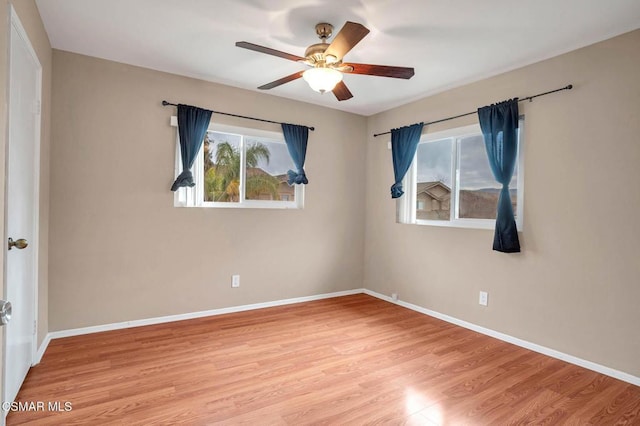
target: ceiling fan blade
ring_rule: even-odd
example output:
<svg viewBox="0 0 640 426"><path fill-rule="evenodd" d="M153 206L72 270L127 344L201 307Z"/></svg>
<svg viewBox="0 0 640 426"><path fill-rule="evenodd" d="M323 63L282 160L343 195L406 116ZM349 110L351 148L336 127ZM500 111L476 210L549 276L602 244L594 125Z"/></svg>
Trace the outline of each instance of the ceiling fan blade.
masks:
<svg viewBox="0 0 640 426"><path fill-rule="evenodd" d="M347 73L367 75L389 77L394 78L409 79L415 74L414 69L415 68L378 65L351 63L342 63L344 67L353 67L351 71L347 70L342 71Z"/></svg>
<svg viewBox="0 0 640 426"><path fill-rule="evenodd" d="M355 46L369 33L368 29L362 25L354 22L347 21L335 37L325 52L325 55L333 55L339 60L341 59Z"/></svg>
<svg viewBox="0 0 640 426"><path fill-rule="evenodd" d="M234 43L236 46L250 50L275 56L294 61L304 61L305 58L284 52L273 49L255 44L243 41Z"/></svg>
<svg viewBox="0 0 640 426"><path fill-rule="evenodd" d="M342 80L334 87L333 92L336 98L340 101L348 100L349 99L353 97L353 95Z"/></svg>
<svg viewBox="0 0 640 426"><path fill-rule="evenodd" d="M258 89L262 90L266 90L271 89L286 83L290 82L299 78L302 77L303 71L298 72L290 75L258 87Z"/></svg>

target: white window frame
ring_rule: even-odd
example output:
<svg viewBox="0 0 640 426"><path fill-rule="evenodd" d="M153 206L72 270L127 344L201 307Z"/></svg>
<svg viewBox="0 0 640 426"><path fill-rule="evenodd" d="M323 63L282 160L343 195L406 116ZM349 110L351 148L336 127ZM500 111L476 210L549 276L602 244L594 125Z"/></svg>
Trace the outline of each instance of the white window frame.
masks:
<svg viewBox="0 0 640 426"><path fill-rule="evenodd" d="M241 157L240 161L241 167L240 198L238 202L210 202L204 201L204 158L203 154L204 144L200 148L193 165L192 170L195 186L190 188L183 187L174 192L174 207L230 208L286 209L302 209L304 205L304 185L298 184L294 185L294 201L266 200L249 200L245 199L244 187L246 174L244 158L244 137L265 138L275 142L281 140L284 145L284 139L282 133L270 131L211 123L207 131L219 132L241 136ZM175 178L181 173L181 162L179 138L177 130L177 117L173 116L170 124L176 128L176 147Z"/></svg>
<svg viewBox="0 0 640 426"><path fill-rule="evenodd" d="M451 173L452 181L450 207L450 220L424 220L416 218L417 204L416 194L417 188L417 169L416 154L408 171L403 181L404 195L398 199L398 222L406 224L479 229L495 229L495 219L474 219L458 217L459 208L460 148L461 139L481 133L480 124L466 126L422 135L419 144L433 142L448 139L453 139L452 148L452 168ZM519 140L517 156L518 166L517 196L516 217L516 225L518 230L522 231L524 219L524 116L520 116L519 121L518 136Z"/></svg>

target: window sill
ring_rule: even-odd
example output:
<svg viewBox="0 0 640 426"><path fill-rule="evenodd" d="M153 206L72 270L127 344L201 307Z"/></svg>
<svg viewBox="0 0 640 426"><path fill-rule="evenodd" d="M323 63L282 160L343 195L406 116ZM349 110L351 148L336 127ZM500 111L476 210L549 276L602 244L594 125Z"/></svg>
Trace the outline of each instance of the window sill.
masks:
<svg viewBox="0 0 640 426"><path fill-rule="evenodd" d="M284 209L301 210L301 207L294 203L279 203L276 205L269 205L261 203L241 203L243 204L235 203L206 203L206 202L199 205L191 206L183 204L175 203L174 207L194 208L221 209L269 209L280 210Z"/></svg>
<svg viewBox="0 0 640 426"><path fill-rule="evenodd" d="M471 219L467 219L465 220L446 221L426 220L417 220L414 222L399 222L397 223L409 225L432 226L440 227L459 228L472 229L495 230L495 220ZM516 220L516 226L520 233L523 224Z"/></svg>

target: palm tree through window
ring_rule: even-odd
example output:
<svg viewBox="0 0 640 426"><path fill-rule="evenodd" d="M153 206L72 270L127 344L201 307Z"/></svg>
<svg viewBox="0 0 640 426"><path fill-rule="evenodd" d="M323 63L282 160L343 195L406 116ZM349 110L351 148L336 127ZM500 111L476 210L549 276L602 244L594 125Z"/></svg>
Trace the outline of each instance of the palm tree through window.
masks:
<svg viewBox="0 0 640 426"><path fill-rule="evenodd" d="M263 138L247 137L240 135L209 131L205 137L203 153L204 157L204 202L239 203L242 198L247 200L282 201L295 201L295 190L286 183L286 171L294 167L284 143Z"/></svg>

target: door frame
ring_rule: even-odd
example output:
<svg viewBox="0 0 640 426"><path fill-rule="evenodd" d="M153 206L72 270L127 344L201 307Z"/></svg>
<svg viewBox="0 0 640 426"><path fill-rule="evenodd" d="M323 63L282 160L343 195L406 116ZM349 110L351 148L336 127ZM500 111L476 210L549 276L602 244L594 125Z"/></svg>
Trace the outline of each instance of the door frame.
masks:
<svg viewBox="0 0 640 426"><path fill-rule="evenodd" d="M12 41L11 29L14 28L37 66L36 101L34 108L37 116L35 120L34 156L33 162L34 184L34 192L33 233L31 246L33 250L33 275L34 279L33 322L34 331L32 335L32 350L30 364L35 365L38 349L38 318L39 256L39 245L40 191L40 162L42 106L42 65L28 36L26 31L13 6L10 3L9 8L10 22L8 28L7 66L6 91L7 97L6 130L4 188L4 239L1 244L5 244L3 251L4 260L3 281L4 294L6 298L8 285L7 280L8 252L6 242L9 236L7 227L9 209L8 200L8 189L9 185L8 178L9 147L11 143L9 138L11 125L10 112L11 57ZM6 390L4 384L7 368L6 361L7 335L6 330L3 334L3 364L2 393L4 398Z"/></svg>

